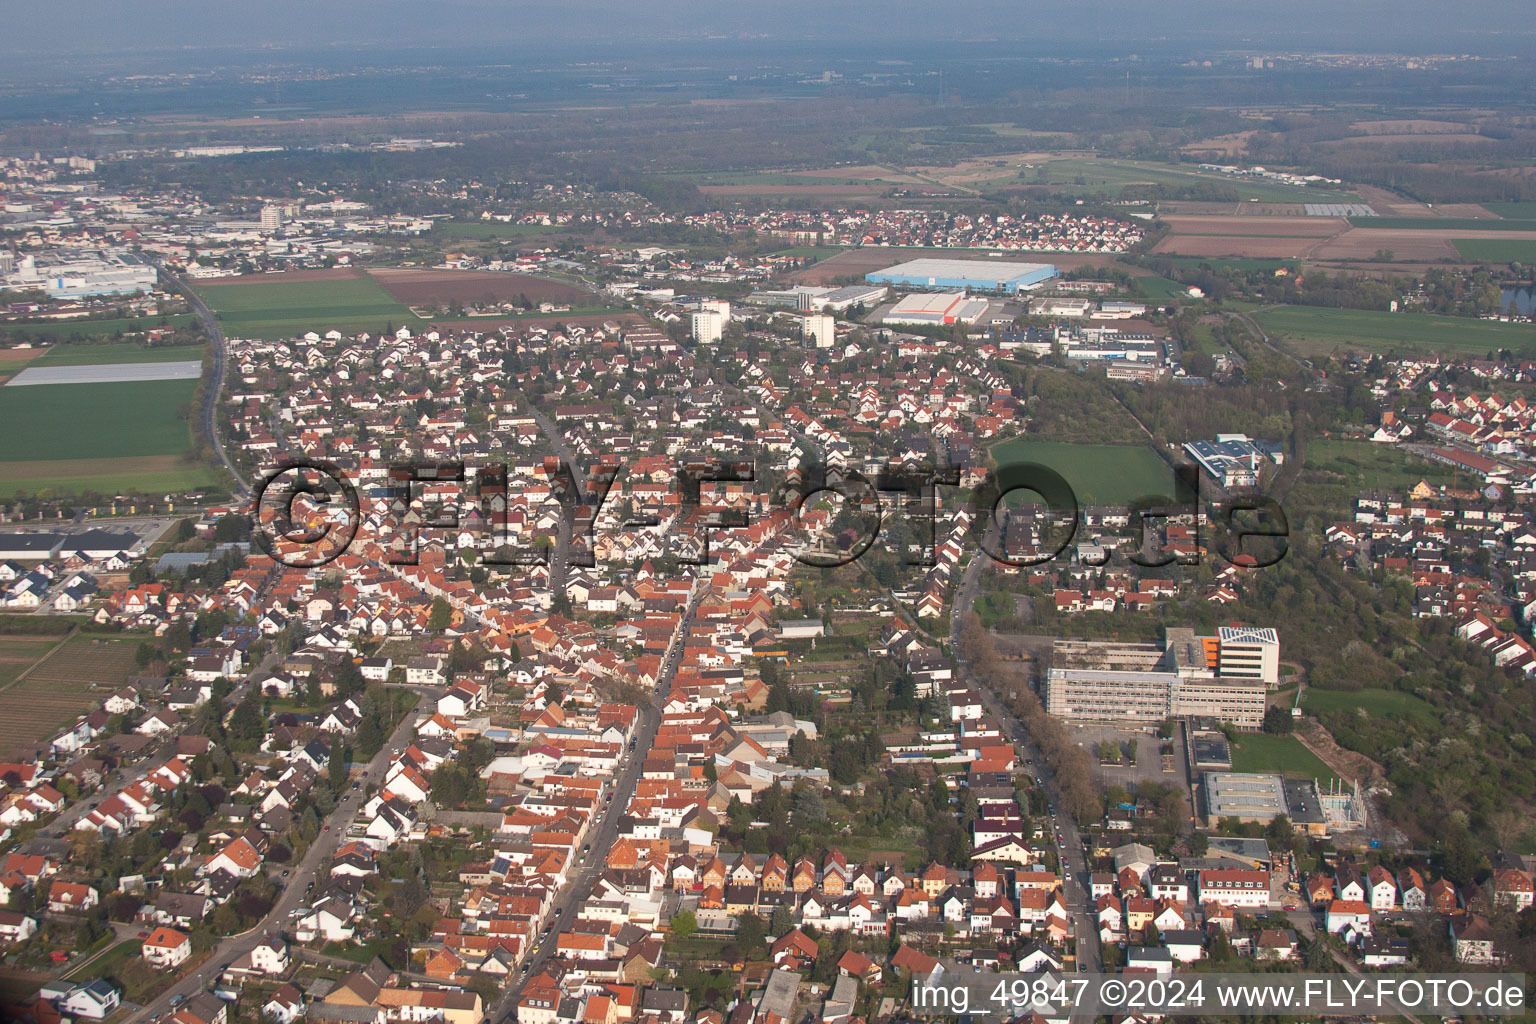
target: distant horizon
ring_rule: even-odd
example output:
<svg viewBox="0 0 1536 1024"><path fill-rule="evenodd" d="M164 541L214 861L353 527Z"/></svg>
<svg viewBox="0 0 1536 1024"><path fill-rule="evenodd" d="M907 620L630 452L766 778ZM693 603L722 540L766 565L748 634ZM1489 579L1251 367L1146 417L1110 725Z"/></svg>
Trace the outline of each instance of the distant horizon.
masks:
<svg viewBox="0 0 1536 1024"><path fill-rule="evenodd" d="M561 5L452 0L425 7L396 0L307 3L285 0L239 7L215 7L178 0L152 0L131 6L86 0L66 7L36 9L10 23L0 55L39 68L94 57L127 61L243 52L242 65L269 56L394 54L414 61L428 52L472 62L503 54L508 57L614 48L685 53L716 47L744 53L790 45L808 53L827 49L853 54L876 49L1007 45L1042 51L1060 47L1099 53L1173 53L1211 50L1426 55L1524 55L1535 32L1522 0L1477 0L1457 7L1455 25L1446 25L1445 6L1424 0L1372 0L1347 6L1322 0L1301 0L1282 9L1252 1L1184 0L1155 7L1130 0L1048 0L1026 6L994 0L963 0L940 11L908 0L857 0L832 5L793 0L748 9L681 0L664 4L576 0Z"/></svg>

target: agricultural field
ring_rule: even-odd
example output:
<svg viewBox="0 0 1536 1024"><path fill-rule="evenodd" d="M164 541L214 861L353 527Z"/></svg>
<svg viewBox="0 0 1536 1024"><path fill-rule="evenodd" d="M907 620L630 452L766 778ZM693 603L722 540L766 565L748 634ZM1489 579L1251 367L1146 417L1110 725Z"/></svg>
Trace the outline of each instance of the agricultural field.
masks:
<svg viewBox="0 0 1536 1024"><path fill-rule="evenodd" d="M190 425L179 408L190 403L199 381L184 379L120 383L62 384L7 388L0 404L0 461L45 461L63 459L104 459L158 455L179 455L190 448Z"/></svg>
<svg viewBox="0 0 1536 1024"><path fill-rule="evenodd" d="M427 325L373 279L358 272L332 273L322 279L313 274L299 280L297 275L263 275L258 277L230 279L226 282L204 281L195 285L200 296L214 310L226 334L233 337L280 338L296 337L310 331L324 332L335 328L344 333L379 332L404 326L415 331Z"/></svg>
<svg viewBox="0 0 1536 1024"><path fill-rule="evenodd" d="M1162 217L1173 232L1179 235L1212 236L1241 236L1291 238L1317 238L1330 236L1346 226L1341 218L1329 217L1257 217L1253 216L1170 214Z"/></svg>
<svg viewBox="0 0 1536 1024"><path fill-rule="evenodd" d="M66 340L85 337L103 337L138 334L157 327L183 327L194 323L195 315L189 313L176 315L110 319L39 322L7 322L0 325L0 337L11 336L48 340Z"/></svg>
<svg viewBox="0 0 1536 1024"><path fill-rule="evenodd" d="M1323 785L1337 776L1325 763L1308 749L1295 736L1280 736L1261 733L1244 733L1231 743L1233 771L1240 773L1275 773L1294 778L1315 779Z"/></svg>
<svg viewBox="0 0 1536 1024"><path fill-rule="evenodd" d="M40 366L90 365L187 361L201 359L205 348L201 345L173 346L148 346L134 342L116 342L99 344L78 344L64 343L51 346L33 365Z"/></svg>
<svg viewBox="0 0 1536 1024"><path fill-rule="evenodd" d="M1498 217L1507 219L1536 221L1536 202L1515 202L1487 202L1479 204L1486 210Z"/></svg>
<svg viewBox="0 0 1536 1024"><path fill-rule="evenodd" d="M25 746L46 739L53 732L96 707L135 671L136 638L114 638L75 634L56 651L39 661L23 679L0 686L0 696L9 711L0 725L0 756L9 758ZM57 636L40 644L40 654L49 651L58 640Z"/></svg>
<svg viewBox="0 0 1536 1024"><path fill-rule="evenodd" d="M1224 186L1233 188L1242 202L1360 202L1360 196L1353 192L1310 186L1295 186L1282 183L1200 171L1181 165L1098 158L1064 158L1047 160L1021 172L1020 179L1027 184L1048 184L1069 195L1119 197L1127 186L1162 185L1170 188Z"/></svg>
<svg viewBox="0 0 1536 1024"><path fill-rule="evenodd" d="M1506 348L1517 354L1536 352L1536 327L1420 313L1397 313L1312 307L1281 306L1258 311L1253 315L1263 328L1305 355L1321 355L1350 350L1365 352L1442 352L1475 354Z"/></svg>
<svg viewBox="0 0 1536 1024"><path fill-rule="evenodd" d="M368 273L393 299L409 307L443 307L453 304L492 304L516 301L525 298L534 303L550 302L575 306L601 304L592 292L568 283L537 276L483 271L393 269L375 269Z"/></svg>
<svg viewBox="0 0 1536 1024"><path fill-rule="evenodd" d="M1173 256L1173 261L1182 268L1195 268L1206 264L1216 270L1230 269L1242 272L1263 271L1273 271L1281 269L1296 269L1300 264L1295 260L1279 259L1216 257L1212 258L1192 256Z"/></svg>
<svg viewBox="0 0 1536 1024"><path fill-rule="evenodd" d="M1452 243L1462 258L1471 261L1493 263L1526 262L1536 262L1536 240L1520 239L1454 239Z"/></svg>
<svg viewBox="0 0 1536 1024"><path fill-rule="evenodd" d="M181 493L218 486L219 478L211 467L181 455L159 455L130 458L76 459L0 462L0 496L10 496L22 492L31 495L81 495L88 490L104 495L140 493L151 494Z"/></svg>
<svg viewBox="0 0 1536 1024"><path fill-rule="evenodd" d="M1074 489L1079 505L1128 504L1139 497L1156 495L1171 496L1175 493L1172 470L1153 450L1144 446L1080 444L1015 438L997 445L990 451L996 464L1028 462L1041 464L1059 472Z"/></svg>
<svg viewBox="0 0 1536 1024"><path fill-rule="evenodd" d="M1428 230L1441 231L1456 230L1485 231L1536 231L1536 219L1504 219L1443 217L1406 217L1378 216L1361 218L1349 218L1350 226L1380 230Z"/></svg>
<svg viewBox="0 0 1536 1024"><path fill-rule="evenodd" d="M1195 257L1291 260L1306 256L1316 246L1327 240L1314 236L1303 236L1187 234L1173 234L1161 240L1153 250L1155 254Z"/></svg>
<svg viewBox="0 0 1536 1024"><path fill-rule="evenodd" d="M61 640L60 636L5 635L0 637L0 688L10 685L22 673L52 649Z"/></svg>

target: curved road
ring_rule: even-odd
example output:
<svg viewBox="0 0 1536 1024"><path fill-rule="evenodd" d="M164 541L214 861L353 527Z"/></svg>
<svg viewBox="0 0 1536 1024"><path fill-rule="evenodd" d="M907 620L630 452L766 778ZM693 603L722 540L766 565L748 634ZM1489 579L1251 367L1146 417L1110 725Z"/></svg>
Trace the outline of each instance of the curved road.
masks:
<svg viewBox="0 0 1536 1024"><path fill-rule="evenodd" d="M248 495L251 490L248 482L243 478L230 461L223 447L216 424L217 403L222 392L228 353L226 340L213 312L199 296L181 279L162 265L157 264L158 269L187 299L194 312L198 316L211 340L213 351L213 366L209 386L205 393L202 414L203 424L210 448L233 478L239 495Z"/></svg>

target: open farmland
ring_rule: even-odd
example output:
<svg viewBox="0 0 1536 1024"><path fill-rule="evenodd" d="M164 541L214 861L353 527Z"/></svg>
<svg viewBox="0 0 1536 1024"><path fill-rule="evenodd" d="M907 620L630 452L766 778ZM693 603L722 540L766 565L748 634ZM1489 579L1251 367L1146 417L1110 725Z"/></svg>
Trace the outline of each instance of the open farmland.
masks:
<svg viewBox="0 0 1536 1024"><path fill-rule="evenodd" d="M117 383L61 384L6 389L0 405L0 460L96 459L179 454L190 448L189 426L180 409L191 401L199 381L187 379Z"/></svg>
<svg viewBox="0 0 1536 1024"><path fill-rule="evenodd" d="M1462 258L1470 261L1494 263L1523 262L1536 262L1536 239L1473 239L1459 238L1452 241L1453 245Z"/></svg>
<svg viewBox="0 0 1536 1024"><path fill-rule="evenodd" d="M209 466L183 455L158 455L123 458L43 460L0 462L0 496L10 496L20 492L36 495L49 491L57 495L79 495L89 490L104 495L142 493L151 495L191 491L216 485L219 479Z"/></svg>
<svg viewBox="0 0 1536 1024"><path fill-rule="evenodd" d="M1496 216L1502 218L1523 220L1536 220L1536 202L1487 202L1479 204L1484 209Z"/></svg>
<svg viewBox="0 0 1536 1024"><path fill-rule="evenodd" d="M1048 160L1022 172L1021 177L1026 183L1054 185L1068 195L1119 197L1128 186L1162 186L1169 189L1222 186L1233 188L1240 200L1266 202L1337 202L1358 201L1360 197L1354 192L1322 187L1293 185L1262 179L1199 171L1192 165L1164 164L1150 162L1087 157Z"/></svg>
<svg viewBox="0 0 1536 1024"><path fill-rule="evenodd" d="M1327 237L1348 226L1342 217L1264 217L1208 215L1167 215L1162 218L1176 235L1222 235L1297 238L1310 238Z"/></svg>
<svg viewBox="0 0 1536 1024"><path fill-rule="evenodd" d="M1411 228L1354 227L1320 243L1311 253L1317 259L1371 259L1378 250L1390 250L1395 260L1415 260L1432 261L1461 259L1460 244L1469 240L1488 240L1507 244L1518 241L1536 242L1536 231L1528 228L1497 230L1486 227L1501 222L1490 219L1478 222L1482 227L1447 228L1426 226ZM1454 223L1448 219L1443 223Z"/></svg>
<svg viewBox="0 0 1536 1024"><path fill-rule="evenodd" d="M8 711L0 727L0 755L9 758L28 744L42 741L63 726L99 706L102 700L121 685L135 669L136 639L75 635L32 667L25 677L0 688L0 695ZM46 654L59 640L55 636L39 644L39 655ZM14 647L14 638L7 637L4 643Z"/></svg>
<svg viewBox="0 0 1536 1024"><path fill-rule="evenodd" d="M149 346L136 342L115 342L99 344L76 344L68 342L52 346L35 362L37 366L98 365L130 363L176 362L201 359L206 347L201 345L171 346Z"/></svg>
<svg viewBox="0 0 1536 1024"><path fill-rule="evenodd" d="M50 651L60 640L59 636L0 635L0 689L9 685Z"/></svg>
<svg viewBox="0 0 1536 1024"><path fill-rule="evenodd" d="M410 307L441 307L453 304L492 304L512 302L525 298L535 303L546 302L576 306L596 303L596 297L589 291L571 284L537 276L483 271L392 269L375 269L368 273L396 300Z"/></svg>
<svg viewBox="0 0 1536 1024"><path fill-rule="evenodd" d="M1294 259L1306 256L1322 239L1314 237L1281 237L1258 235L1188 235L1174 234L1163 239L1153 250L1159 255L1176 255L1202 257L1260 259Z"/></svg>
<svg viewBox="0 0 1536 1024"><path fill-rule="evenodd" d="M1478 232L1501 231L1536 232L1536 219L1505 219L1458 217L1398 217L1350 218L1350 226L1385 230L1408 231L1451 231L1462 230Z"/></svg>
<svg viewBox="0 0 1536 1024"><path fill-rule="evenodd" d="M1174 492L1172 470L1155 452L1146 446L1081 444L1016 438L998 444L990 451L996 464L1039 463L1059 472L1073 488L1079 505L1098 504L1127 504L1139 497L1157 495L1172 496Z"/></svg>
<svg viewBox="0 0 1536 1024"><path fill-rule="evenodd" d="M1427 314L1386 312L1286 306L1262 310L1253 314L1266 331L1303 354L1316 355L1352 350L1367 352L1411 351L1480 354L1506 347L1518 355L1536 352L1536 327Z"/></svg>
<svg viewBox="0 0 1536 1024"><path fill-rule="evenodd" d="M309 331L324 332L333 329L348 333L380 333L388 328L408 327L415 331L426 324L371 278L358 272L317 271L310 274L268 275L196 282L197 291L215 312L226 334L232 337L279 338L297 337Z"/></svg>
<svg viewBox="0 0 1536 1024"><path fill-rule="evenodd" d="M193 313L163 316L109 319L89 319L39 322L15 321L0 322L0 337L13 336L17 338L48 342L59 341L85 337L110 337L140 334L158 327L182 327L192 324L195 319Z"/></svg>

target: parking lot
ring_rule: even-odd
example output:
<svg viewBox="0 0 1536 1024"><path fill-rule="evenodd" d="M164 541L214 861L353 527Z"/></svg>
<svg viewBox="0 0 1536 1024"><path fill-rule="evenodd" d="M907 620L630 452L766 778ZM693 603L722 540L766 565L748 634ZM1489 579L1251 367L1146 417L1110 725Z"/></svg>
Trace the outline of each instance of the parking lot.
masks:
<svg viewBox="0 0 1536 1024"><path fill-rule="evenodd" d="M1098 779L1104 784L1117 784L1128 788L1139 781L1168 784L1187 789L1187 767L1183 745L1176 732L1174 739L1167 741L1159 739L1154 732L1104 726L1075 726L1070 729L1074 739L1089 752ZM1105 743L1115 744L1123 755L1132 740L1136 745L1135 763L1102 764L1096 754L1096 746ZM1164 743L1172 744L1171 771L1164 771L1165 760L1159 751Z"/></svg>

